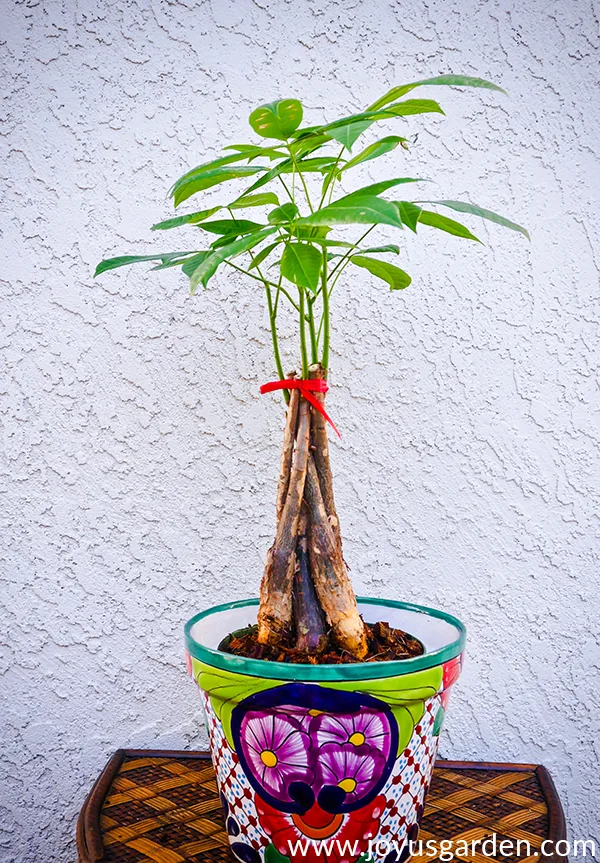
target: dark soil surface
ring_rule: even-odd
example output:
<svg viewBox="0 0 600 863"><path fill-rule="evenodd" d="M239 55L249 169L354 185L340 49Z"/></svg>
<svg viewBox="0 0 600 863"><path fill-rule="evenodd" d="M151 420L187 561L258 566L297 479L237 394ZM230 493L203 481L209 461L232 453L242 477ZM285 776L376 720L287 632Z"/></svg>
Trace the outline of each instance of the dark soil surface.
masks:
<svg viewBox="0 0 600 863"><path fill-rule="evenodd" d="M338 664L362 662L375 662L407 659L424 654L423 644L415 638L402 630L391 628L388 623L379 622L374 624L366 623L369 652L363 660L358 660L346 651L341 650L332 644L323 652L317 655L309 655L295 650L293 637L278 645L262 645L257 642L257 625L235 632L225 637L219 646L219 650L235 655L253 659L302 664Z"/></svg>

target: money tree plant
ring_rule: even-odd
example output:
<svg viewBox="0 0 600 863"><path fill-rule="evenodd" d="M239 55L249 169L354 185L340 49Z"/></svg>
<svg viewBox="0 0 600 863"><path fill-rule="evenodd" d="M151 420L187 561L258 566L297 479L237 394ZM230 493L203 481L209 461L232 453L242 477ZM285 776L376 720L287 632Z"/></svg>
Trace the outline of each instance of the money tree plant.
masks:
<svg viewBox="0 0 600 863"><path fill-rule="evenodd" d="M395 291L407 288L412 278L395 261L402 252L392 239L402 230L416 235L424 227L478 242L470 229L438 209L477 216L528 236L525 228L480 206L455 200L425 200L419 177L396 176L347 191L355 175L376 159L408 150L408 138L391 133L357 149L356 144L370 127L420 114L444 114L437 100L406 98L416 87L438 85L468 86L503 92L499 86L478 78L447 75L393 87L365 110L327 123L303 126L303 107L298 99L283 99L259 107L249 116L250 127L263 142L227 145L224 155L193 168L174 183L170 195L176 208L216 186L222 187L224 201L156 223L152 231L188 230L190 250L111 258L97 265L96 275L131 263L155 261L154 270L179 267L188 278L192 295L201 286L206 289L217 272L231 270L263 285L278 380L261 390L281 389L287 409L276 504L277 526L274 542L268 552L261 586L256 643L267 646L291 645L296 655L314 663L333 648L349 659L365 659L369 652L368 633L358 611L342 550L340 527L335 505L326 426L330 420L323 407L330 361L331 297L342 276L364 277L368 272ZM288 303L296 317L298 341L297 371L285 375L278 337L278 317L283 305ZM380 225L390 233L378 244L367 239ZM420 189L406 200L408 189ZM239 185L233 196L224 193Z"/></svg>

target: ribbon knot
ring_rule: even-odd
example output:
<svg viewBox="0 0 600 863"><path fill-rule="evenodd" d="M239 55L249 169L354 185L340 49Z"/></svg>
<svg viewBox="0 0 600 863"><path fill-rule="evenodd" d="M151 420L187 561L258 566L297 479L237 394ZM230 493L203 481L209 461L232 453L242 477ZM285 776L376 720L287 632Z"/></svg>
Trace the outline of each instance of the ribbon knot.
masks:
<svg viewBox="0 0 600 863"><path fill-rule="evenodd" d="M314 397L313 393L317 392L325 394L329 388L326 380L318 378L316 379L301 379L289 378L268 383L260 386L260 394L286 389L290 390L295 389L299 390L301 395L316 409L331 426L340 439L342 436L330 417L325 410L323 405L319 400Z"/></svg>

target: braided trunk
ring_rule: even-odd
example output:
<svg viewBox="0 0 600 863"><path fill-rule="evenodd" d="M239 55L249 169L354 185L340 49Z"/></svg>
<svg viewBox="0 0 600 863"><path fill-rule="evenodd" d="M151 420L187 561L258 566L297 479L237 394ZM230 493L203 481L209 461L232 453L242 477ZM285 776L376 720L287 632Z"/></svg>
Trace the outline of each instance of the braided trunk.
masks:
<svg viewBox="0 0 600 863"><path fill-rule="evenodd" d="M329 646L331 641L360 660L367 654L367 642L364 624L358 613L356 601L342 552L340 527L335 505L326 426L324 418L296 390L292 390L287 412L277 497L277 527L275 540L267 555L261 587L258 620L258 641L263 644L274 644L293 635L297 650L316 657ZM310 368L311 378L325 377L323 369L317 365ZM323 403L326 394L314 394Z"/></svg>

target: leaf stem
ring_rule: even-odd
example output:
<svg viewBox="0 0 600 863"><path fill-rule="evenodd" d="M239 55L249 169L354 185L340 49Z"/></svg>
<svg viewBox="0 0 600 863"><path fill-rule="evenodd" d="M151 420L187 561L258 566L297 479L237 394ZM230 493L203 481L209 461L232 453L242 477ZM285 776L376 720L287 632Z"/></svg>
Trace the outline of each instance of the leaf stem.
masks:
<svg viewBox="0 0 600 863"><path fill-rule="evenodd" d="M280 174L278 178L279 179L283 186L290 199L293 203L295 199L293 194L290 191L287 185L281 176Z"/></svg>
<svg viewBox="0 0 600 863"><path fill-rule="evenodd" d="M333 269L331 275L333 277L339 269L353 252L355 251L368 235L376 226L372 224L368 229L359 239L354 246L345 253L340 260Z"/></svg>
<svg viewBox="0 0 600 863"><path fill-rule="evenodd" d="M269 280L256 276L248 271L234 264L231 261L227 260L224 262L237 271L257 281L259 281L282 292L294 307L296 311L299 311L299 307L288 292L279 284L277 284Z"/></svg>
<svg viewBox="0 0 600 863"><path fill-rule="evenodd" d="M307 203L310 210L311 214L315 212L314 211L311 201L307 185L305 180L304 175L298 165L298 163L292 150L288 143L287 147L295 169L299 176L303 187Z"/></svg>
<svg viewBox="0 0 600 863"><path fill-rule="evenodd" d="M334 164L328 173L328 177L326 183L324 183L324 187L319 204L319 209L321 209L325 200L328 190L330 190L330 201L333 193L333 186L335 182L335 173L344 152L345 148L343 145Z"/></svg>

